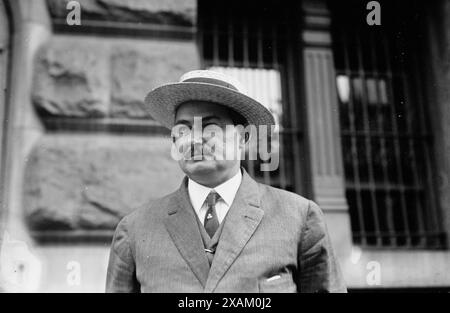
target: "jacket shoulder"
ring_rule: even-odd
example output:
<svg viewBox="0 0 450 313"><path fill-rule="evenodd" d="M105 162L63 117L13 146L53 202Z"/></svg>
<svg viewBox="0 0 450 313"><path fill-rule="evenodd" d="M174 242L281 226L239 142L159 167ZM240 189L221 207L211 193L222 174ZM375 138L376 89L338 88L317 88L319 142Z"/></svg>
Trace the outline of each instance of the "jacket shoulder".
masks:
<svg viewBox="0 0 450 313"><path fill-rule="evenodd" d="M262 198L270 198L276 201L280 201L286 204L298 206L308 208L308 207L312 201L296 193L285 190L267 185L266 184L258 183L260 189L260 193Z"/></svg>
<svg viewBox="0 0 450 313"><path fill-rule="evenodd" d="M313 211L320 215L323 214L321 209L314 201L295 193L260 183L258 183L261 202L263 206L270 210L274 210L278 214L282 214L296 219L300 217L300 220L305 221L311 213Z"/></svg>
<svg viewBox="0 0 450 313"><path fill-rule="evenodd" d="M158 222L161 218L167 214L167 209L170 203L176 192L172 192L172 193L160 198L150 200L132 209L130 213L126 214L122 219L127 221L127 224L133 225L144 222L147 223Z"/></svg>

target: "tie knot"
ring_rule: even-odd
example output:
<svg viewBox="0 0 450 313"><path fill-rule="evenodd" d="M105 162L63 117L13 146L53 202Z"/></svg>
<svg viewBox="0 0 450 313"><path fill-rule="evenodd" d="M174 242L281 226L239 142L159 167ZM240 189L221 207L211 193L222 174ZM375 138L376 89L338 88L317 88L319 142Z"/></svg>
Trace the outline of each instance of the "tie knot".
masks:
<svg viewBox="0 0 450 313"><path fill-rule="evenodd" d="M215 206L215 205L217 201L220 197L218 193L214 191L211 191L208 195L206 199L208 206Z"/></svg>

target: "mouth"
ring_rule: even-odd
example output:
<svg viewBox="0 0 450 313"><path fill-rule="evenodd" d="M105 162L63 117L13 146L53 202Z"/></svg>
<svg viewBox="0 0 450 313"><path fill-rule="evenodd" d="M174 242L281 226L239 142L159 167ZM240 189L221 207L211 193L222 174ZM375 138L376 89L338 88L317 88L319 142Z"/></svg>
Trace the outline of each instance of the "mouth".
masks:
<svg viewBox="0 0 450 313"><path fill-rule="evenodd" d="M199 153L201 154L188 154L187 158L184 159L186 160L195 162L204 161L212 160L215 158L211 155L207 154L203 154Z"/></svg>
<svg viewBox="0 0 450 313"><path fill-rule="evenodd" d="M191 150L185 152L183 156L184 156L184 160L188 161L192 161L195 162L207 160L211 158L212 156L201 151L189 151Z"/></svg>

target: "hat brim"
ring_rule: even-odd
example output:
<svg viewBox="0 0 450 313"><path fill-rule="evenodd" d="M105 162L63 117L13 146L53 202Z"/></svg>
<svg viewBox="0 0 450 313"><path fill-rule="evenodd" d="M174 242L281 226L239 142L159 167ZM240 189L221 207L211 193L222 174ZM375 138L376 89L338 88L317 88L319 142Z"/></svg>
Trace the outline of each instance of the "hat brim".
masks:
<svg viewBox="0 0 450 313"><path fill-rule="evenodd" d="M163 85L149 92L145 99L145 107L153 118L164 126L170 129L174 126L175 115L177 107L182 103L189 101L206 101L211 102L225 106L235 111L243 116L250 125L254 125L259 128L260 124L270 126L275 124L274 118L270 111L260 103L254 99L240 92L228 88L206 83L192 82L182 82Z"/></svg>

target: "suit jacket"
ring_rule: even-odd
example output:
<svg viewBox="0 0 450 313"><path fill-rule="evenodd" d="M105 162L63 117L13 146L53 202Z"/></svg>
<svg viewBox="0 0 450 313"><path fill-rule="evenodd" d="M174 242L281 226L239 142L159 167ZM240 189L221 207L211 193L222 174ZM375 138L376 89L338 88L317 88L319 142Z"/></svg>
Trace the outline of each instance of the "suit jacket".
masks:
<svg viewBox="0 0 450 313"><path fill-rule="evenodd" d="M106 292L306 292L346 292L346 288L330 242L323 215L317 204L296 194L258 183L251 178L244 170L242 182L224 221L223 229L213 262L210 267L203 245L195 213L189 201L186 177L177 191L134 211L122 219L118 225L113 239L107 273Z"/></svg>

